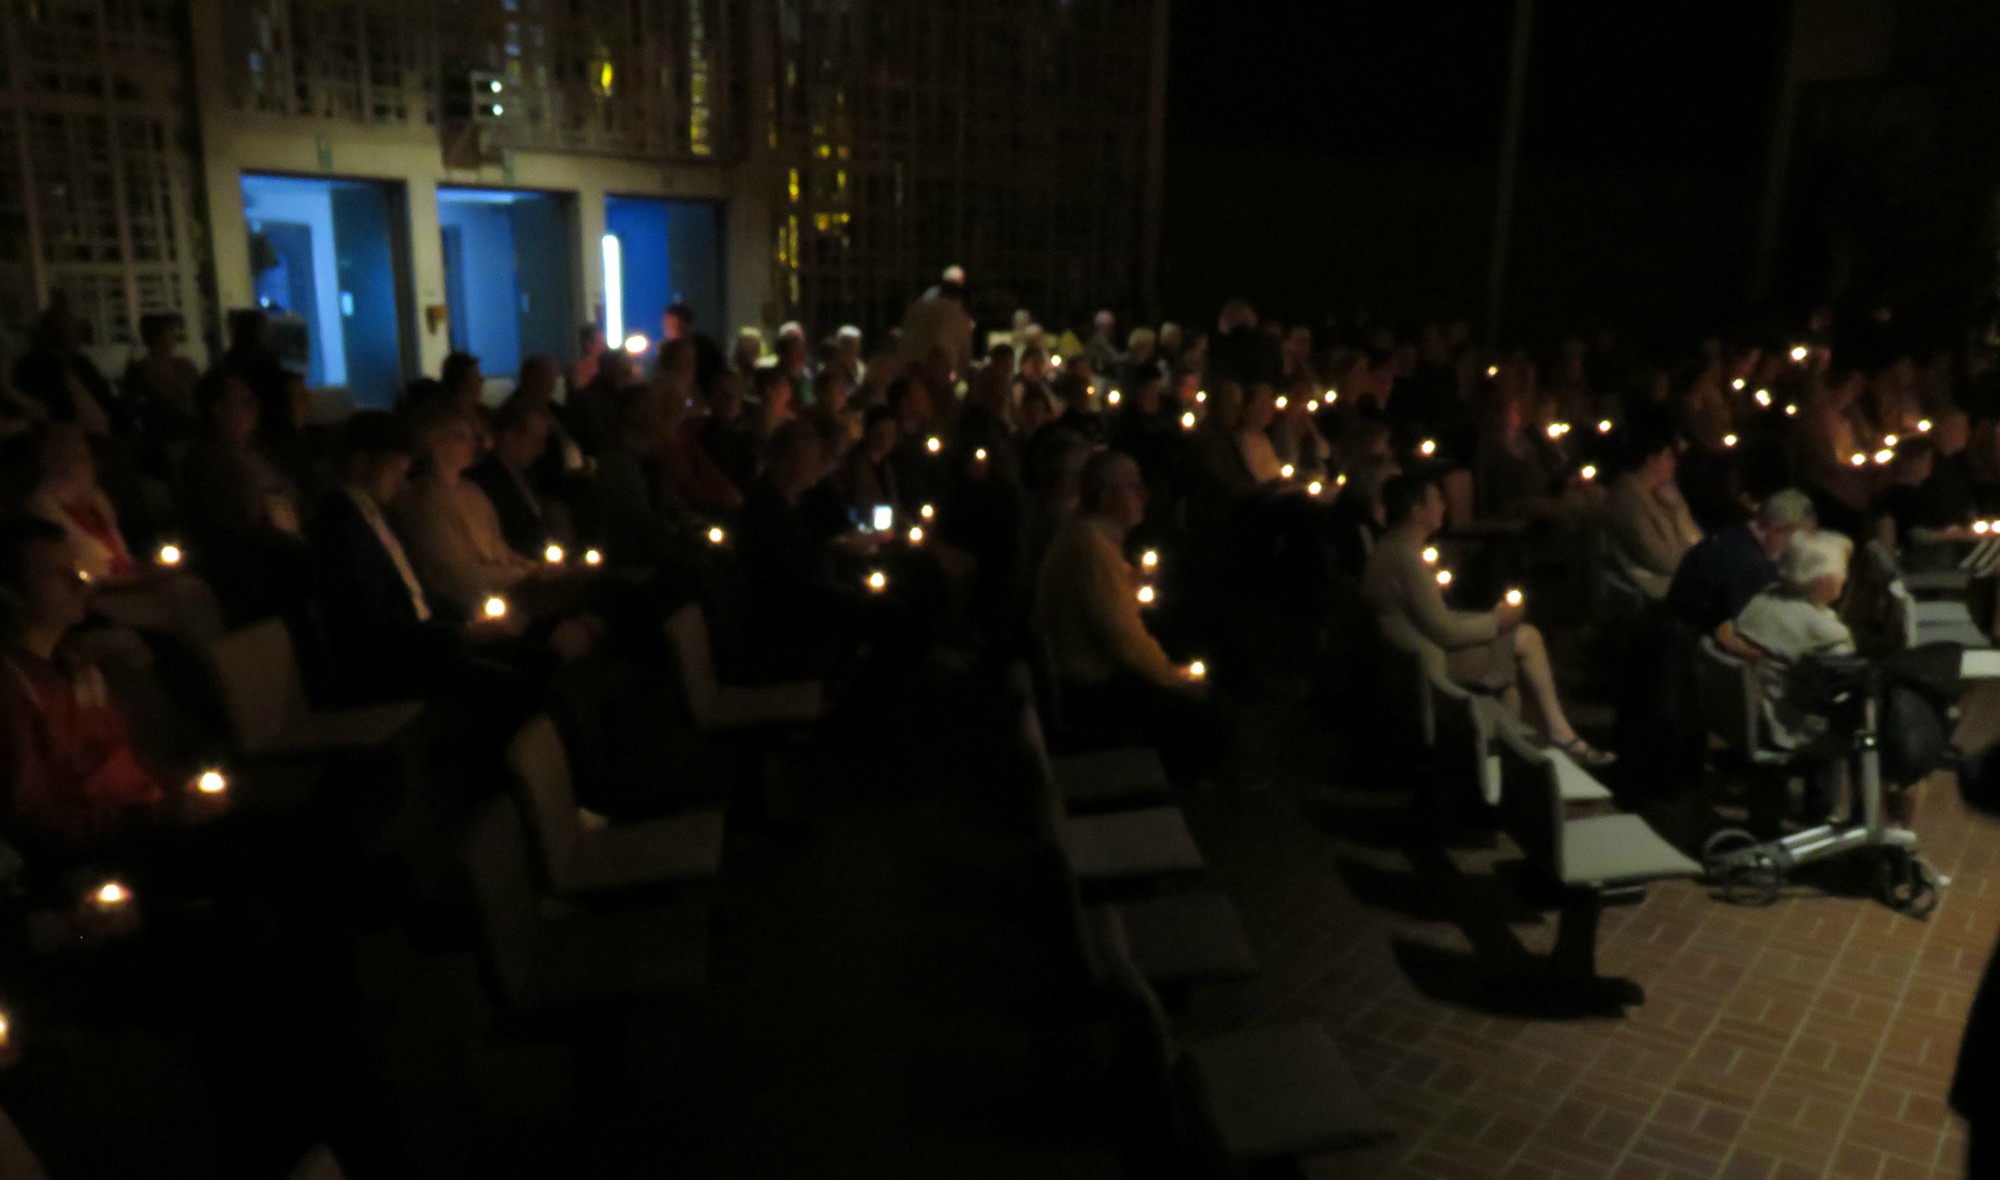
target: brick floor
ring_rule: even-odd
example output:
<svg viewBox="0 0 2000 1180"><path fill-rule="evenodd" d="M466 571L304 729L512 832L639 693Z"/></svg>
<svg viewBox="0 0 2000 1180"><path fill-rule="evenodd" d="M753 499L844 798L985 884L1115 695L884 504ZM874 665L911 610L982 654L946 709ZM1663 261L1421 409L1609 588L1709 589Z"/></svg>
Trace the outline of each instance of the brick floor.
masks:
<svg viewBox="0 0 2000 1180"><path fill-rule="evenodd" d="M1507 868L1519 858L1503 837L1493 849L1446 849L1410 830L1396 792L1281 781L1269 792L1196 797L1188 807L1218 884L1235 896L1267 967L1241 994L1198 1002L1183 1019L1192 1031L1264 1020L1314 1018L1329 1028L1397 1134L1387 1146L1308 1160L1310 1177L1682 1180L1794 1180L1822 1176L1876 1180L1959 1177L1964 1133L1943 1102L1963 1020L2000 922L2000 826L1967 814L1948 776L1927 783L1917 825L1926 859L1953 880L1930 921L1911 920L1860 894L1865 874L1797 884L1772 908L1734 908L1697 883L1670 883L1604 915L1600 966L1643 982L1650 999L1622 1019L1532 1020L1494 1014L1471 998L1477 982L1550 947L1555 918L1522 904ZM2000 733L2000 690L1969 695L1960 742L1970 748Z"/></svg>

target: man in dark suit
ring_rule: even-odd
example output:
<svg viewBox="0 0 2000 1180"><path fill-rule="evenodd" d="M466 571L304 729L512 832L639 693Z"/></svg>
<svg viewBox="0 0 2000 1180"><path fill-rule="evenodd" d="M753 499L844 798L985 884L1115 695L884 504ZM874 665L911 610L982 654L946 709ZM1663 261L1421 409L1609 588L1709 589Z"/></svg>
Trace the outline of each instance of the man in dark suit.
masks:
<svg viewBox="0 0 2000 1180"><path fill-rule="evenodd" d="M548 411L524 399L510 399L497 410L492 423L492 446L485 458L470 471L470 478L484 491L495 509L503 536L510 548L527 557L539 559L550 542L568 543L567 530L560 521L559 506L549 502L535 477L535 464L545 452L552 422Z"/></svg>
<svg viewBox="0 0 2000 1180"><path fill-rule="evenodd" d="M363 701L464 690L492 703L521 701L524 685L511 669L480 657L472 649L470 631L437 619L405 551L382 511L406 482L414 445L404 425L387 412L358 412L347 424L342 486L325 497L314 517L309 538L335 670L349 696ZM472 624L490 630L495 640L509 638L505 622Z"/></svg>

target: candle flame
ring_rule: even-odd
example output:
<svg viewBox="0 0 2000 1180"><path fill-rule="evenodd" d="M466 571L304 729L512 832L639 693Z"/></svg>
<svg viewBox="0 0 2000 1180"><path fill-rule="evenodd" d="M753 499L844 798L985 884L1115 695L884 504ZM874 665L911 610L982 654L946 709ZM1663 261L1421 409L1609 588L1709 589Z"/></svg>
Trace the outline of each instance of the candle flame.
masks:
<svg viewBox="0 0 2000 1180"><path fill-rule="evenodd" d="M926 503L920 506L919 514L922 519L929 520L934 517L934 508L932 504Z"/></svg>
<svg viewBox="0 0 2000 1180"><path fill-rule="evenodd" d="M723 544L726 538L725 530L720 527L711 527L706 534L708 541L713 545L719 545Z"/></svg>
<svg viewBox="0 0 2000 1180"><path fill-rule="evenodd" d="M1732 448L1737 445L1738 439L1737 435L1731 433L1722 437L1722 445L1726 448Z"/></svg>
<svg viewBox="0 0 2000 1180"><path fill-rule="evenodd" d="M1797 405L1788 403L1784 409L1784 413L1788 416L1795 416L1797 412Z"/></svg>
<svg viewBox="0 0 2000 1180"><path fill-rule="evenodd" d="M1809 356L1809 349L1804 345L1796 345L1789 352L1790 359L1795 363L1804 361Z"/></svg>
<svg viewBox="0 0 2000 1180"><path fill-rule="evenodd" d="M219 794L224 792L227 787L225 776L219 771L211 769L203 772L197 780L197 790L206 794Z"/></svg>
<svg viewBox="0 0 2000 1180"><path fill-rule="evenodd" d="M1486 373L1489 378L1498 376L1500 371L1498 365L1488 365Z"/></svg>
<svg viewBox="0 0 2000 1180"><path fill-rule="evenodd" d="M1733 390L1740 391L1746 387L1746 380L1740 376L1732 380L1731 385Z"/></svg>
<svg viewBox="0 0 2000 1180"><path fill-rule="evenodd" d="M1435 576L1437 583L1440 587L1448 587L1452 580L1452 573L1448 570L1438 570Z"/></svg>
<svg viewBox="0 0 2000 1180"><path fill-rule="evenodd" d="M1990 525L1988 521L1982 520L1975 520L1970 526L1973 533L1980 535L1984 535L1990 531Z"/></svg>
<svg viewBox="0 0 2000 1180"><path fill-rule="evenodd" d="M1323 485L1321 481L1317 480L1313 480L1308 485L1308 493L1313 496L1319 496L1323 490Z"/></svg>
<svg viewBox="0 0 2000 1180"><path fill-rule="evenodd" d="M1199 680L1205 678L1207 670L1204 661L1198 660L1194 660L1188 667L1188 672L1191 678Z"/></svg>
<svg viewBox="0 0 2000 1180"><path fill-rule="evenodd" d="M1422 550L1421 556L1424 562L1428 564L1435 564L1440 555L1438 549L1433 546L1428 546Z"/></svg>
<svg viewBox="0 0 2000 1180"><path fill-rule="evenodd" d="M921 544L924 538L924 532L921 526L913 526L909 529L907 534L909 543L913 545Z"/></svg>
<svg viewBox="0 0 2000 1180"><path fill-rule="evenodd" d="M1921 433L1927 433L1933 429L1933 423L1928 419L1921 419L1917 424L1917 430Z"/></svg>
<svg viewBox="0 0 2000 1180"><path fill-rule="evenodd" d="M1505 599L1506 603L1511 606L1520 606L1524 600L1523 592L1518 589L1511 589L1506 592Z"/></svg>
<svg viewBox="0 0 2000 1180"><path fill-rule="evenodd" d="M553 543L545 547L544 555L546 563L552 565L559 565L564 561L565 553L561 546Z"/></svg>
<svg viewBox="0 0 2000 1180"><path fill-rule="evenodd" d="M1159 556L1157 550L1149 549L1142 553L1140 563L1145 569L1150 570L1157 568L1159 561Z"/></svg>
<svg viewBox="0 0 2000 1180"><path fill-rule="evenodd" d="M111 907L121 905L130 900L131 892L118 881L105 881L94 891L92 896L96 904L102 907Z"/></svg>
<svg viewBox="0 0 2000 1180"><path fill-rule="evenodd" d="M636 356L645 352L649 344L648 338L642 334L634 333L626 338L623 344L624 349L628 354Z"/></svg>
<svg viewBox="0 0 2000 1180"><path fill-rule="evenodd" d="M1184 430L1191 430L1195 428L1196 422L1196 416L1193 411L1186 411L1181 417L1181 425Z"/></svg>
<svg viewBox="0 0 2000 1180"><path fill-rule="evenodd" d="M1586 481L1593 481L1597 477L1598 471L1596 466L1587 464L1581 468L1579 473L1582 479Z"/></svg>
<svg viewBox="0 0 2000 1180"><path fill-rule="evenodd" d="M1754 395L1756 401L1760 407L1768 408L1772 403L1771 395L1768 389L1764 388L1759 388Z"/></svg>
<svg viewBox="0 0 2000 1180"><path fill-rule="evenodd" d="M508 604L504 598L496 595L486 598L482 607L484 616L489 619L499 619L505 617L508 612Z"/></svg>
<svg viewBox="0 0 2000 1180"><path fill-rule="evenodd" d="M596 566L602 563L602 556L599 550L593 549L588 549L584 555L584 561L587 566Z"/></svg>
<svg viewBox="0 0 2000 1180"><path fill-rule="evenodd" d="M1205 389L1198 389L1195 396L1196 403L1205 403L1207 394Z"/></svg>
<svg viewBox="0 0 2000 1180"><path fill-rule="evenodd" d="M941 450L941 440L936 436L931 436L927 438L925 445L928 452L935 454Z"/></svg>
<svg viewBox="0 0 2000 1180"><path fill-rule="evenodd" d="M985 462L988 457L988 451L984 448L978 448L975 452L975 460L979 462Z"/></svg>
<svg viewBox="0 0 2000 1180"><path fill-rule="evenodd" d="M1138 587L1136 596L1139 603L1143 605L1150 605L1155 601L1156 591L1151 585Z"/></svg>
<svg viewBox="0 0 2000 1180"><path fill-rule="evenodd" d="M1868 457L1859 451L1850 455L1849 461L1851 465L1858 467L1865 465Z"/></svg>
<svg viewBox="0 0 2000 1180"><path fill-rule="evenodd" d="M1609 418L1598 421L1597 428L1598 433L1603 434L1609 434L1615 426Z"/></svg>
<svg viewBox="0 0 2000 1180"><path fill-rule="evenodd" d="M1418 449L1421 454L1427 457L1433 455L1436 450L1436 444L1434 440L1428 439L1424 439L1420 444Z"/></svg>
<svg viewBox="0 0 2000 1180"><path fill-rule="evenodd" d="M1877 451L1873 457L1874 462L1878 465L1885 465L1893 461L1895 454L1893 449L1885 448Z"/></svg>
<svg viewBox="0 0 2000 1180"><path fill-rule="evenodd" d="M869 589L874 592L880 592L886 589L887 583L887 578L885 573L879 570L874 570L868 574L866 582Z"/></svg>
<svg viewBox="0 0 2000 1180"><path fill-rule="evenodd" d="M1292 464L1281 464L1280 474L1282 478L1289 479L1293 477L1295 469Z"/></svg>
<svg viewBox="0 0 2000 1180"><path fill-rule="evenodd" d="M182 551L176 544L165 544L159 548L157 556L159 564L166 566L178 565L181 561L183 556Z"/></svg>
<svg viewBox="0 0 2000 1180"><path fill-rule="evenodd" d="M1115 406L1121 402L1122 395L1120 390L1114 389L1108 393L1107 398L1108 404Z"/></svg>
<svg viewBox="0 0 2000 1180"><path fill-rule="evenodd" d="M1288 408L1289 400L1287 396L1280 396L1276 399L1275 408L1282 411Z"/></svg>

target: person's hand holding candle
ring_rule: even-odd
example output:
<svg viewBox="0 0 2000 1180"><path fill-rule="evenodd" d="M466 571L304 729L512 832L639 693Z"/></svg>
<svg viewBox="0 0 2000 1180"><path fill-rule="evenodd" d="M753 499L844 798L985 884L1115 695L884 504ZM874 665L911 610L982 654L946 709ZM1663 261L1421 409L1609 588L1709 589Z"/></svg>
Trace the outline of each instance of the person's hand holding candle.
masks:
<svg viewBox="0 0 2000 1180"><path fill-rule="evenodd" d="M80 936L86 939L104 939L121 937L136 931L140 919L137 902L131 890L117 878L104 878L87 885L71 916L71 922Z"/></svg>
<svg viewBox="0 0 2000 1180"><path fill-rule="evenodd" d="M231 797L227 778L220 769L209 768L202 771L190 780L181 798L182 813L189 823L203 823L219 817L231 808Z"/></svg>

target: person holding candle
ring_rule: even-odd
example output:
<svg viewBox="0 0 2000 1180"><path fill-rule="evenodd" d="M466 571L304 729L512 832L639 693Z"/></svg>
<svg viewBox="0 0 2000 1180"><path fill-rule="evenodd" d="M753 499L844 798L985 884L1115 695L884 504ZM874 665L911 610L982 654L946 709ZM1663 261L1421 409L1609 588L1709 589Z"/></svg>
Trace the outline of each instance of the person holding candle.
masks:
<svg viewBox="0 0 2000 1180"><path fill-rule="evenodd" d="M483 491L495 512L503 539L515 553L531 558L540 556L550 542L567 543L574 539L564 506L549 496L534 470L546 453L554 426L554 416L537 401L516 395L501 405L492 418L492 445L487 454L469 473L469 479Z"/></svg>
<svg viewBox="0 0 2000 1180"><path fill-rule="evenodd" d="M1685 553L1702 539L1703 533L1693 518L1675 480L1676 446L1670 437L1642 439L1632 448L1638 462L1614 483L1605 525L1617 557L1636 583L1653 599L1664 599L1675 571Z"/></svg>
<svg viewBox="0 0 2000 1180"><path fill-rule="evenodd" d="M214 588L228 620L246 622L294 608L307 595L307 565L298 490L257 438L260 408L250 385L223 370L203 377L194 394L201 435L183 461L175 490L191 566Z"/></svg>
<svg viewBox="0 0 2000 1180"><path fill-rule="evenodd" d="M1734 637L1733 621L1752 598L1779 578L1776 561L1797 532L1813 530L1817 522L1811 499L1798 489L1783 489L1766 498L1748 523L1711 533L1684 554L1671 580L1665 601L1671 613L1697 636L1713 636L1724 649L1743 658L1757 659L1762 654Z"/></svg>
<svg viewBox="0 0 2000 1180"><path fill-rule="evenodd" d="M1230 747L1232 726L1228 715L1204 698L1199 677L1188 666L1175 663L1146 628L1137 594L1140 578L1123 556L1128 534L1144 520L1148 493L1136 461L1118 451L1101 451L1091 456L1082 472L1078 513L1057 533L1039 567L1032 626L1048 650L1069 711L1080 728L1115 739L1137 737L1158 749L1171 777L1182 784L1215 775Z"/></svg>
<svg viewBox="0 0 2000 1180"><path fill-rule="evenodd" d="M434 401L418 413L412 428L422 469L393 506L394 516L432 605L461 618L470 618L485 596L508 591L542 570L538 543L532 555L515 552L507 543L492 502L468 474L475 461L481 433L471 416L450 403Z"/></svg>
<svg viewBox="0 0 2000 1180"><path fill-rule="evenodd" d="M1525 620L1525 606L1504 601L1489 611L1461 611L1447 605L1435 571L1422 555L1432 536L1444 526L1446 500L1435 480L1420 473L1388 479L1382 494L1387 530L1370 554L1363 576L1363 590L1387 639L1423 653L1426 663L1467 689L1499 696L1518 711L1521 681L1533 697L1550 743L1584 766L1596 769L1614 762L1616 757L1589 744L1572 728L1560 700L1545 644L1539 630Z"/></svg>

